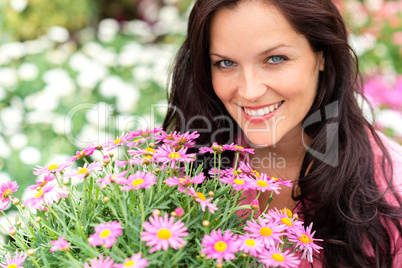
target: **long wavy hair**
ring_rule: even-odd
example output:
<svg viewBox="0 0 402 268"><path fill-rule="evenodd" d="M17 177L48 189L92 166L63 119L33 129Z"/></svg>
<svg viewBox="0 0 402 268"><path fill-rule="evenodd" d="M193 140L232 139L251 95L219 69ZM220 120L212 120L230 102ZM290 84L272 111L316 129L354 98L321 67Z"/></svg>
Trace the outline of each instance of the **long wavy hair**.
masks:
<svg viewBox="0 0 402 268"><path fill-rule="evenodd" d="M397 230L401 236L402 205L400 196L392 192L399 206L395 207L386 202L375 181L375 163L373 151L370 141L371 135L382 152L382 167L381 172L389 186L388 191L392 188L392 168L391 159L385 147L372 126L366 119L358 105L356 93L363 96L357 58L347 41L347 32L343 19L331 0L259 0L259 2L275 6L285 16L296 32L306 37L314 51L323 53L325 60L324 72L320 72L316 98L304 121L317 111L324 119L303 129L313 140L303 160L293 199L300 202L302 218L306 224L313 222L317 237L323 238L324 258L322 262L325 267L392 267L394 238L390 229ZM239 3L246 0L197 0L189 16L187 36L178 53L173 69L168 112L163 125L166 130L174 131L202 130L199 142L204 145L212 142L225 143L233 141L240 131L220 100L215 94L212 86L209 53L209 33L211 19L216 11L222 7L235 9ZM336 140L337 144L337 152L331 155L329 161L322 161L314 152L326 152L326 148L332 148ZM336 104L336 111L327 112L331 104ZM336 131L328 131L331 125L337 125ZM332 161L337 161L336 165L327 164Z"/></svg>

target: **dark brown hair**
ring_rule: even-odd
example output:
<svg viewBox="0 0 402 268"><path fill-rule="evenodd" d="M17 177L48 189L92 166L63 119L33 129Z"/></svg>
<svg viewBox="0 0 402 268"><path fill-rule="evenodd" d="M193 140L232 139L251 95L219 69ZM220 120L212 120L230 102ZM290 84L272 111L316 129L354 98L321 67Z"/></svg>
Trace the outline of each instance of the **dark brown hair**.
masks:
<svg viewBox="0 0 402 268"><path fill-rule="evenodd" d="M400 222L402 217L401 199L394 191L393 195L400 206L395 207L386 202L375 181L374 156L370 142L371 135L382 152L382 174L392 190L392 166L389 154L372 126L365 118L356 99L356 93L362 94L357 58L347 43L347 32L343 19L331 0L260 0L259 2L272 5L279 9L296 31L306 37L314 51L323 53L325 60L324 71L320 73L317 95L313 104L305 119L317 111L325 119L306 128L306 132L313 140L310 148L316 152L324 152L338 141L337 154L330 155L338 162L335 166L319 159L310 150L304 157L298 181L299 194L292 197L302 205L302 217L306 224L313 222L317 237L323 238L324 256L323 264L327 267L392 267L394 238L390 230L396 228L401 237L402 231ZM211 132L201 132L199 140L203 145L215 141L222 143L230 142L239 132L238 128L231 128L234 122L213 90L211 79L209 52L209 24L215 12L221 8L235 8L242 0L197 0L189 17L187 36L178 53L173 71L171 91L169 98L170 107L164 122L164 129L181 131L205 129L209 128L220 133L211 140ZM336 111L331 117L325 107L336 103ZM337 125L337 131L328 131L330 125ZM219 131L230 128L230 131ZM217 119L217 115L221 116L221 120ZM188 123L185 127L183 121Z"/></svg>

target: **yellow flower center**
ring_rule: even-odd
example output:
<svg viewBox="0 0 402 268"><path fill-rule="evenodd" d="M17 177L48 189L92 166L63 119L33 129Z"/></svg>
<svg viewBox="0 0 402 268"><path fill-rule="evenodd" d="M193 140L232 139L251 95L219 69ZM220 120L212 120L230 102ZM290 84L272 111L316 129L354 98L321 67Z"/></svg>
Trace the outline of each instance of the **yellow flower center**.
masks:
<svg viewBox="0 0 402 268"><path fill-rule="evenodd" d="M48 168L49 171L55 170L55 169L59 168L59 166L54 164L52 166L51 164Z"/></svg>
<svg viewBox="0 0 402 268"><path fill-rule="evenodd" d="M292 211L286 208L286 211L285 210L285 209L282 209L281 212L283 213L287 212L286 213L286 214L288 218L292 218L293 214Z"/></svg>
<svg viewBox="0 0 402 268"><path fill-rule="evenodd" d="M267 187L268 185L268 183L264 181L260 180L258 182L257 180L257 185L261 187Z"/></svg>
<svg viewBox="0 0 402 268"><path fill-rule="evenodd" d="M206 199L205 195L199 192L196 192L197 195L199 199L201 199L203 201L207 200Z"/></svg>
<svg viewBox="0 0 402 268"><path fill-rule="evenodd" d="M187 139L185 138L181 138L178 142L179 145L184 145L187 141Z"/></svg>
<svg viewBox="0 0 402 268"><path fill-rule="evenodd" d="M167 229L163 228L159 230L157 234L158 238L161 239L167 240L168 239L171 237L171 232Z"/></svg>
<svg viewBox="0 0 402 268"><path fill-rule="evenodd" d="M124 264L125 267L130 267L134 265L135 265L135 261L129 260L131 261L129 261L125 263Z"/></svg>
<svg viewBox="0 0 402 268"><path fill-rule="evenodd" d="M86 168L82 168L78 171L78 175L84 174L88 172L88 169Z"/></svg>
<svg viewBox="0 0 402 268"><path fill-rule="evenodd" d="M110 229L105 229L102 231L101 232L99 236L102 238L107 238L110 234L111 233Z"/></svg>
<svg viewBox="0 0 402 268"><path fill-rule="evenodd" d="M271 177L272 180L277 181L278 179L279 178L273 177Z"/></svg>
<svg viewBox="0 0 402 268"><path fill-rule="evenodd" d="M150 154L152 153L156 153L156 151L152 148L149 148L145 149L146 152Z"/></svg>
<svg viewBox="0 0 402 268"><path fill-rule="evenodd" d="M219 241L214 244L214 249L219 252L222 252L226 250L227 246L227 244L226 243L222 241Z"/></svg>
<svg viewBox="0 0 402 268"><path fill-rule="evenodd" d="M262 227L259 231L262 236L271 236L272 234L272 230L268 227Z"/></svg>
<svg viewBox="0 0 402 268"><path fill-rule="evenodd" d="M173 159L177 159L180 158L180 154L176 152L173 152L169 154L168 157Z"/></svg>
<svg viewBox="0 0 402 268"><path fill-rule="evenodd" d="M283 256L281 254L277 253L273 254L272 253L272 258L276 261L283 262L285 260Z"/></svg>
<svg viewBox="0 0 402 268"><path fill-rule="evenodd" d="M239 149L240 150L244 149L244 147L238 146L234 146L235 149Z"/></svg>
<svg viewBox="0 0 402 268"><path fill-rule="evenodd" d="M10 190L6 190L3 194L3 198L7 198L11 195L12 191Z"/></svg>
<svg viewBox="0 0 402 268"><path fill-rule="evenodd" d="M169 140L174 140L175 135L171 134L167 136L166 139Z"/></svg>
<svg viewBox="0 0 402 268"><path fill-rule="evenodd" d="M245 242L246 245L253 247L255 245L255 241L251 239L247 239Z"/></svg>
<svg viewBox="0 0 402 268"><path fill-rule="evenodd" d="M292 227L292 223L290 219L286 218L282 218L281 220L283 224L288 225L286 226Z"/></svg>
<svg viewBox="0 0 402 268"><path fill-rule="evenodd" d="M43 195L43 191L41 190L39 191L38 192L35 196L35 198L39 198Z"/></svg>
<svg viewBox="0 0 402 268"><path fill-rule="evenodd" d="M141 179L136 179L132 181L132 185L135 186L141 185L144 181L144 180L140 178Z"/></svg>
<svg viewBox="0 0 402 268"><path fill-rule="evenodd" d="M45 186L48 182L49 181L45 181L41 183L40 186L41 188Z"/></svg>
<svg viewBox="0 0 402 268"><path fill-rule="evenodd" d="M299 237L299 239L301 242L306 244L310 242L310 240L308 236L304 234L303 233L302 237Z"/></svg>
<svg viewBox="0 0 402 268"><path fill-rule="evenodd" d="M260 173L255 170L252 170L252 173L258 177L259 179L260 177Z"/></svg>
<svg viewBox="0 0 402 268"><path fill-rule="evenodd" d="M116 139L115 139L114 143L115 145L121 142L121 140L122 139L118 138Z"/></svg>
<svg viewBox="0 0 402 268"><path fill-rule="evenodd" d="M17 265L15 264L10 264L12 265L9 265L5 268L17 268Z"/></svg>
<svg viewBox="0 0 402 268"><path fill-rule="evenodd" d="M233 182L240 185L244 185L245 181L244 183L244 180L240 179L235 179Z"/></svg>

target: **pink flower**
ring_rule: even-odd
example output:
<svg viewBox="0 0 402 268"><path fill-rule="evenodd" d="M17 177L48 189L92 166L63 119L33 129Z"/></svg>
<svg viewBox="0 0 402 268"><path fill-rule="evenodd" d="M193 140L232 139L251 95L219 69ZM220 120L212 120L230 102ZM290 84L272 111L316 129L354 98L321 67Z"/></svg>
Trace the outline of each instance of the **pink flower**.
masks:
<svg viewBox="0 0 402 268"><path fill-rule="evenodd" d="M170 177L164 181L167 185L172 186L180 185L179 190L185 192L185 187L189 186L192 184L201 184L205 180L205 176L203 173L199 173L201 174L196 175L192 178L190 178L186 176L182 178L174 177Z"/></svg>
<svg viewBox="0 0 402 268"><path fill-rule="evenodd" d="M276 182L276 183L281 185L284 186L288 187L292 187L293 184L291 180L286 180L286 181L281 178L272 177L270 178Z"/></svg>
<svg viewBox="0 0 402 268"><path fill-rule="evenodd" d="M261 255L260 253L260 261L268 267L275 267L290 268L299 267L300 261L297 256L296 257L294 253L290 253L289 251L282 252L281 249L272 247L269 251L265 250Z"/></svg>
<svg viewBox="0 0 402 268"><path fill-rule="evenodd" d="M319 246L314 243L314 241L322 241L322 239L317 239L313 238L315 231L311 232L312 227L313 223L312 223L307 227L305 231L304 228L295 229L296 234L292 234L288 235L288 238L290 242L296 243L296 247L299 252L303 251L302 259L307 258L308 262L313 262L312 253L313 255L313 250L318 253L319 253L320 248L321 250L323 248Z"/></svg>
<svg viewBox="0 0 402 268"><path fill-rule="evenodd" d="M70 247L69 243L62 237L59 237L58 240L54 241L52 239L51 244L54 246L50 248L50 252L52 252L60 250L64 251L68 251Z"/></svg>
<svg viewBox="0 0 402 268"><path fill-rule="evenodd" d="M146 245L149 247L151 246L153 247L149 250L149 254L162 249L165 251L168 249L169 245L174 249L178 249L186 245L186 241L182 237L188 237L187 228L184 223L178 220L174 223L174 217L170 217L168 220L168 213L164 217L160 217L156 215L149 217L150 223L146 222L143 223L143 227L145 231L140 233L141 237L141 241L147 241Z"/></svg>
<svg viewBox="0 0 402 268"><path fill-rule="evenodd" d="M122 228L120 223L116 221L112 221L114 222L102 223L95 227L95 234L90 235L89 242L91 246L98 246L104 244L106 248L110 248L113 244L117 242L116 238L122 234Z"/></svg>
<svg viewBox="0 0 402 268"><path fill-rule="evenodd" d="M146 139L142 137L138 137L140 138L137 138L132 141L126 141L126 145L130 148L139 146L139 145L148 142L146 141L151 139L152 138L148 137ZM130 139L130 137L127 137L127 139Z"/></svg>
<svg viewBox="0 0 402 268"><path fill-rule="evenodd" d="M45 174L43 181L39 180L34 181L37 183L34 185L28 186L27 189L31 190L35 190L39 187L40 188L44 187L47 183L54 180L55 178L53 174L51 173L47 173L49 174Z"/></svg>
<svg viewBox="0 0 402 268"><path fill-rule="evenodd" d="M288 214L289 210L287 208L283 209L279 211L276 207L275 209L273 209L269 210L267 214L263 214L264 217L271 220L272 221L279 221L285 225L287 226L286 232L289 233L294 233L296 228L300 229L301 227L303 230L302 222L296 220L296 215L291 215L290 218Z"/></svg>
<svg viewBox="0 0 402 268"><path fill-rule="evenodd" d="M156 144L162 141L166 143L171 143L173 142L176 135L180 135L180 132L174 131L173 133L169 133L169 134L162 130L161 129L160 133L156 134L155 135L154 139Z"/></svg>
<svg viewBox="0 0 402 268"><path fill-rule="evenodd" d="M91 266L86 262L84 263L84 267L87 268L114 268L114 260L112 259L108 256L104 259L102 253L99 258L100 259L96 259L96 258L90 260Z"/></svg>
<svg viewBox="0 0 402 268"><path fill-rule="evenodd" d="M234 169L229 169L225 171L225 175L221 177L220 181L227 184L231 184L233 188L237 191L241 191L246 190L255 189L255 187L254 180L252 179L248 176L242 174L238 174L238 172L233 170ZM226 171L228 171L230 172L226 172Z"/></svg>
<svg viewBox="0 0 402 268"><path fill-rule="evenodd" d="M206 152L213 154L215 153L220 154L226 150L222 147L223 146L218 145L215 141L211 147L201 147L199 150L200 153L208 153Z"/></svg>
<svg viewBox="0 0 402 268"><path fill-rule="evenodd" d="M69 192L65 189L57 186L53 183L48 183L40 189L36 191L35 197L27 199L23 204L27 206L34 209L41 210L41 211L45 210L45 205L49 205L53 203L58 202L60 198L67 198L69 194Z"/></svg>
<svg viewBox="0 0 402 268"><path fill-rule="evenodd" d="M222 236L221 229L213 230L210 235L204 235L201 245L203 247L200 253L205 254L207 259L212 259L210 258L216 259L220 264L224 260L228 261L233 260L236 258L234 254L239 251L239 245L236 241L236 235L232 234L231 230L227 230Z"/></svg>
<svg viewBox="0 0 402 268"><path fill-rule="evenodd" d="M244 152L252 154L254 154L254 149L249 148L245 148L241 146L237 145L233 143L229 145L226 145L228 144L223 145L223 149L228 150L234 151L237 152Z"/></svg>
<svg viewBox="0 0 402 268"><path fill-rule="evenodd" d="M178 207L173 211L175 212L177 217L179 217L179 218L184 216L184 209L180 207Z"/></svg>
<svg viewBox="0 0 402 268"><path fill-rule="evenodd" d="M261 239L266 247L275 247L278 243L283 244L281 237L283 235L282 231L286 229L285 225L278 222L261 220L259 217L259 224L254 219L246 222L247 226L243 230L250 232L252 237L255 238Z"/></svg>
<svg viewBox="0 0 402 268"><path fill-rule="evenodd" d="M109 151L117 147L124 145L127 139L127 135L123 133L122 134L122 135L115 138L117 139L112 139L105 142L102 145L103 148L106 148L107 151Z"/></svg>
<svg viewBox="0 0 402 268"><path fill-rule="evenodd" d="M128 161L124 161L116 160L114 162L116 166L124 168L126 165Z"/></svg>
<svg viewBox="0 0 402 268"><path fill-rule="evenodd" d="M277 194L279 194L280 187L277 182L266 175L267 174L261 173L259 178L258 178L252 182L256 190L263 192L268 191L273 191Z"/></svg>
<svg viewBox="0 0 402 268"><path fill-rule="evenodd" d="M155 157L157 162L170 163L170 167L173 168L176 162L182 162L189 163L195 161L196 153L186 154L188 148L181 148L181 149L177 151L174 149L167 145L162 145L162 147L158 148L156 151L156 155Z"/></svg>
<svg viewBox="0 0 402 268"><path fill-rule="evenodd" d="M89 165L86 162L83 167L78 167L78 170L75 171L71 170L67 170L65 173L65 178L79 179L82 183L84 181L85 177L89 175L92 171L99 171L103 169L103 163L99 162L94 162Z"/></svg>
<svg viewBox="0 0 402 268"><path fill-rule="evenodd" d="M204 194L200 192L196 192L193 187L189 187L188 189L188 193L189 195L194 197L195 201L199 203L201 206L202 211L205 212L205 208L207 207L210 213L214 214L215 211L219 209L218 208L216 204L211 203L212 198L209 198L207 199Z"/></svg>
<svg viewBox="0 0 402 268"><path fill-rule="evenodd" d="M142 136L144 138L148 137L152 134L155 134L164 130L161 130L164 128L160 127L157 127L151 130L147 129L149 128L147 126L145 131L139 130L138 130L134 132L129 132L127 136L127 140L130 140L138 136Z"/></svg>
<svg viewBox="0 0 402 268"><path fill-rule="evenodd" d="M98 179L96 182L100 183L102 189L103 188L107 186L105 185L109 185L113 182L119 184L123 184L126 180L125 175L126 175L128 171L126 170L116 174L110 174L107 176L101 179Z"/></svg>
<svg viewBox="0 0 402 268"><path fill-rule="evenodd" d="M187 132L183 134L176 135L171 143L171 144L173 147L180 146L187 148L193 148L195 144L194 140L200 136L201 135L196 132L198 131L195 131L191 133L189 132Z"/></svg>
<svg viewBox="0 0 402 268"><path fill-rule="evenodd" d="M239 250L249 254L254 257L258 257L260 253L264 250L264 244L262 240L253 238L250 236L251 235L247 233L238 237L239 245Z"/></svg>
<svg viewBox="0 0 402 268"><path fill-rule="evenodd" d="M137 189L144 188L148 189L152 187L151 186L156 184L156 176L154 175L150 172L146 173L138 170L135 174L129 176L128 179L124 182L125 186L121 187L122 190L129 191L133 189Z"/></svg>
<svg viewBox="0 0 402 268"><path fill-rule="evenodd" d="M0 210L5 210L3 209L7 208L11 201L10 202L10 197L13 197L12 193L17 191L19 186L18 185L16 181L12 181L14 182L6 182L0 185Z"/></svg>
<svg viewBox="0 0 402 268"><path fill-rule="evenodd" d="M67 161L62 162L60 161L50 165L43 167L37 165L38 168L34 168L34 172L33 173L34 175L38 175L52 173L58 173L62 172L71 165L72 161L69 159L65 160Z"/></svg>
<svg viewBox="0 0 402 268"><path fill-rule="evenodd" d="M123 264L115 264L114 268L123 268L127 267L136 268L140 268L147 267L148 265L148 261L146 258L142 258L141 252L136 254L132 255L132 257L128 259L125 259Z"/></svg>
<svg viewBox="0 0 402 268"><path fill-rule="evenodd" d="M22 268L24 267L20 265L23 264L28 256L27 254L22 251L21 252L20 256L17 249L15 252L15 257L13 258L12 259L10 253L7 253L5 257L6 257L6 264L4 265L0 264L0 267L5 268Z"/></svg>
<svg viewBox="0 0 402 268"><path fill-rule="evenodd" d="M91 143L84 149L80 151L77 151L75 156L71 157L70 159L71 161L75 161L75 160L84 158L86 156L91 156L94 152L94 151L98 149L98 146L92 143Z"/></svg>
<svg viewBox="0 0 402 268"><path fill-rule="evenodd" d="M149 163L154 161L154 156L156 153L156 151L152 148L145 148L147 149L143 149L129 150L127 151L129 155L133 155L134 157L130 160L130 164L138 164Z"/></svg>

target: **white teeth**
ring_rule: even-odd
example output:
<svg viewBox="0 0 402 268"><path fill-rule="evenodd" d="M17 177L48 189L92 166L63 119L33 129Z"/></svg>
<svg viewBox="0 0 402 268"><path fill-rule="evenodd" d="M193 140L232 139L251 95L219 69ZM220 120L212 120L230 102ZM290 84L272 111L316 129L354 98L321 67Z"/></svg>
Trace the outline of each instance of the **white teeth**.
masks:
<svg viewBox="0 0 402 268"><path fill-rule="evenodd" d="M272 112L278 108L282 103L283 102L279 102L279 103L272 105L269 106L261 109L256 110L252 110L250 109L244 108L245 113L252 116L262 116Z"/></svg>

